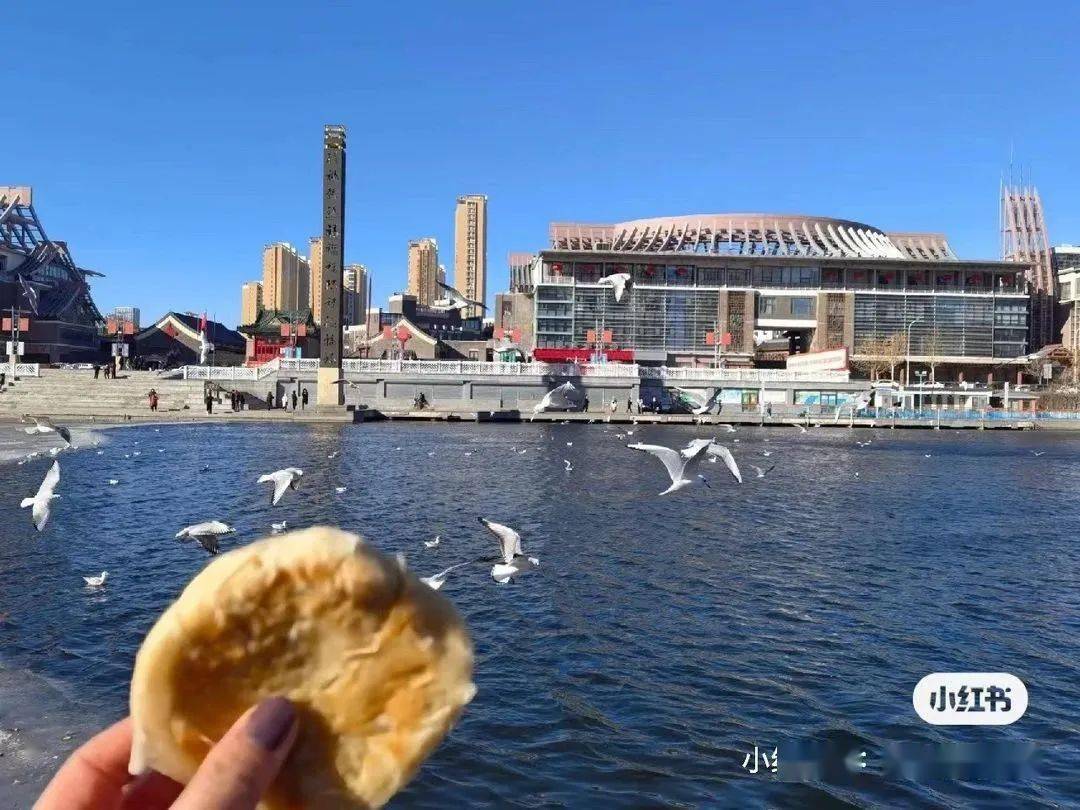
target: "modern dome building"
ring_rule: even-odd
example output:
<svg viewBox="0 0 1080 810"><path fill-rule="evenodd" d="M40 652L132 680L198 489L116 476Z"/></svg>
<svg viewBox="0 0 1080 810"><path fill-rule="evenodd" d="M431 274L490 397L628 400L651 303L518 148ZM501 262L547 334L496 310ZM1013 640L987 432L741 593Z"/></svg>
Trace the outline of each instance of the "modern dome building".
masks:
<svg viewBox="0 0 1080 810"><path fill-rule="evenodd" d="M536 357L546 360L580 359L601 345L614 358L671 365L710 365L721 355L727 365L751 365L760 360L758 346L766 338L786 337L791 353L845 348L854 359L874 350L882 340L902 334L913 363L932 361L940 375L973 379L1028 352L1029 302L1024 264L958 259L943 234L889 232L860 222L791 214L735 213L652 218L607 225L552 223L549 246L534 263ZM628 273L633 283L618 303L611 288L598 283L603 276Z"/></svg>

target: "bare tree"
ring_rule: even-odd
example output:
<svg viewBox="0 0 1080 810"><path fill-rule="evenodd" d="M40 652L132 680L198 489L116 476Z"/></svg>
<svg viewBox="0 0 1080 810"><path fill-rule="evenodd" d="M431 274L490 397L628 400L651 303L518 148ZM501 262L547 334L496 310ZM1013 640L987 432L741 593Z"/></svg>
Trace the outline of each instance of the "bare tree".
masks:
<svg viewBox="0 0 1080 810"><path fill-rule="evenodd" d="M902 332L898 332L881 339L881 351L882 355L885 360L890 372L890 378L896 380L896 367L904 361L907 351L907 336Z"/></svg>
<svg viewBox="0 0 1080 810"><path fill-rule="evenodd" d="M856 370L865 373L871 381L876 380L889 366L886 356L886 351L883 340L879 338L870 338L857 344L848 363Z"/></svg>

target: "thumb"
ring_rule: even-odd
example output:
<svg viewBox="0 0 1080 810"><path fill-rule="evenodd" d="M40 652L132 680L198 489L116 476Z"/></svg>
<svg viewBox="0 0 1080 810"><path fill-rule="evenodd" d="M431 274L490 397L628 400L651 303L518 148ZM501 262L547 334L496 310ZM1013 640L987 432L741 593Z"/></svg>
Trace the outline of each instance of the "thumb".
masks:
<svg viewBox="0 0 1080 810"><path fill-rule="evenodd" d="M278 773L297 736L297 715L292 703L281 697L266 698L238 719L225 735L211 750L188 785L173 806L173 810L253 810Z"/></svg>

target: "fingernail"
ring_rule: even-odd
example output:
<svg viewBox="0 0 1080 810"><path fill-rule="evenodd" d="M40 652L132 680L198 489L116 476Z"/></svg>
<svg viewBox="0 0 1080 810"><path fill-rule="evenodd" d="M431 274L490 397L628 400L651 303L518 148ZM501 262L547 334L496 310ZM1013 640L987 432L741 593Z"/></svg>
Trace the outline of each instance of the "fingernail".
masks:
<svg viewBox="0 0 1080 810"><path fill-rule="evenodd" d="M248 719L246 731L250 739L264 749L271 752L277 749L288 734L296 718L295 708L290 701L282 697L273 697L262 700L257 706Z"/></svg>

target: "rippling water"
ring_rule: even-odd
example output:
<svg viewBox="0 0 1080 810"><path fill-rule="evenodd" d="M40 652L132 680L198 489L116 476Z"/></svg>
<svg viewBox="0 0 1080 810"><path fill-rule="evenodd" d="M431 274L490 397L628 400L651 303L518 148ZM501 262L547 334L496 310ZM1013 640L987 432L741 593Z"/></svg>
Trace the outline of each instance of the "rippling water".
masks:
<svg viewBox="0 0 1080 810"><path fill-rule="evenodd" d="M61 455L62 480L49 529L38 537L17 500L36 489L49 460L0 467L6 486L0 509L0 649L6 662L65 683L106 720L123 715L134 652L157 615L207 561L200 549L172 541L180 526L217 517L238 527L224 548L257 539L283 518L294 528L324 522L359 532L387 552L405 551L411 568L424 575L495 547L476 521L478 514L516 526L543 568L511 586L496 587L483 567L453 573L443 590L466 616L478 646L477 699L395 806L711 806L904 805L1053 806L1076 803L1080 723L1080 554L1077 537L1080 438L1068 434L1010 433L749 429L722 435L749 476L741 487L725 477L722 465L701 465L713 484L658 498L667 481L659 462L624 447L630 439L674 445L701 433L690 428L638 426L632 438L619 440L616 426L383 424L354 426L181 425L113 430L101 456L91 450ZM780 783L741 769L752 746L810 739L849 739L875 757L893 741L1032 740L1041 751L1034 782L1006 785L888 781L874 764L854 787ZM934 671L1008 671L1029 684L1030 708L1014 727L960 730L928 727L913 712L910 692L921 677ZM288 464L305 468L304 484L273 509L255 477ZM108 588L90 593L80 577L109 569ZM439 533L445 539L437 551L424 550L421 541ZM748 464L776 465L765 479L756 479Z"/></svg>

